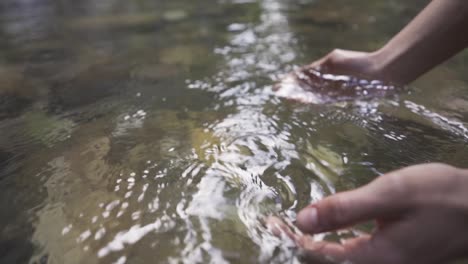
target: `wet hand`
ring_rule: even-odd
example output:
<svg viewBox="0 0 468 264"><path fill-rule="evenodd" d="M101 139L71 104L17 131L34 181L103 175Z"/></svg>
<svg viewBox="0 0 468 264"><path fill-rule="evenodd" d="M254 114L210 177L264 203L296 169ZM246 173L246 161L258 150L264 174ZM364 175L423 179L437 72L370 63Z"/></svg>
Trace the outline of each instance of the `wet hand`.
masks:
<svg viewBox="0 0 468 264"><path fill-rule="evenodd" d="M396 87L379 80L384 78L383 74L379 70L376 61L375 53L371 53L341 50L334 50L323 58L292 73L283 78L276 87L277 95L283 97L309 103L327 103L336 101L351 100L361 98L370 98L386 96L390 91L394 91Z"/></svg>
<svg viewBox="0 0 468 264"><path fill-rule="evenodd" d="M297 217L297 225L304 233L313 234L335 230L370 220L377 220L377 228L372 234L350 239L342 243L316 242L308 235L299 235L294 233L277 219L271 218L268 223L274 233L285 232L302 250L306 259L317 261L317 255L341 263L371 264L442 263L468 255L468 171L440 164L430 164L409 167L380 177L371 183L361 188L331 196L302 210Z"/></svg>
<svg viewBox="0 0 468 264"><path fill-rule="evenodd" d="M376 53L352 51L347 50L335 49L320 60L318 60L303 68L303 72L309 69L315 69L322 72L339 75L348 75L357 76L366 79L380 79L383 77L378 69L378 65L376 62Z"/></svg>

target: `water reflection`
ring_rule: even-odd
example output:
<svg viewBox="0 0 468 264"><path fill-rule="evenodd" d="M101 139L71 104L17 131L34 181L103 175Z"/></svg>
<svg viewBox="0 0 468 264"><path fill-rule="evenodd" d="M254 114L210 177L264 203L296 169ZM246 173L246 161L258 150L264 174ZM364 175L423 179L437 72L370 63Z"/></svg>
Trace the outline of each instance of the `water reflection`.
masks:
<svg viewBox="0 0 468 264"><path fill-rule="evenodd" d="M9 103L1 109L0 163L1 247L13 249L0 259L4 263L146 263L150 261L168 263L298 263L296 248L287 238L275 238L262 224L266 215L279 215L292 224L300 208L327 195L364 184L381 173L409 164L434 160L456 163L466 159L466 119L446 114L406 93L391 97L310 105L282 99L273 90L273 84L318 51L305 52L304 43L317 39L317 33L332 35L343 22L339 14L350 12L345 7L325 1L210 1L201 3L182 1L128 1L111 0L62 3L54 1L1 2L1 46L0 77L7 88L0 88L0 98ZM354 229L315 237L336 240L353 234ZM310 12L315 14L312 29L320 31L303 37L300 31L309 26ZM358 17L347 17L352 24L369 20ZM323 43L315 49L329 49L330 43Z"/></svg>

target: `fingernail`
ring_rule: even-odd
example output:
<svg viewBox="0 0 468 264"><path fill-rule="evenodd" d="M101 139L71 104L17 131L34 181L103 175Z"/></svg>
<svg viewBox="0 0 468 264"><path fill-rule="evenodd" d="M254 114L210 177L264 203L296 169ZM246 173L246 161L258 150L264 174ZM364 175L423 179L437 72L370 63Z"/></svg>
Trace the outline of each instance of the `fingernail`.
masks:
<svg viewBox="0 0 468 264"><path fill-rule="evenodd" d="M299 212L298 216L297 217L297 224L300 229L304 232L308 233L312 233L318 229L318 212L316 208L314 207L308 207Z"/></svg>

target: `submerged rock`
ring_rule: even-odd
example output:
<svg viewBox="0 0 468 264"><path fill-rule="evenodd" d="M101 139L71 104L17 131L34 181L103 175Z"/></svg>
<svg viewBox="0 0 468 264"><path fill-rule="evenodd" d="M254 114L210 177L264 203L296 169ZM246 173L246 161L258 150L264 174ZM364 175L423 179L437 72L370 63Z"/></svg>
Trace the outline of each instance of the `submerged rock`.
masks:
<svg viewBox="0 0 468 264"><path fill-rule="evenodd" d="M87 181L80 177L79 172L73 170L73 162L62 157L52 160L49 165L50 174L45 184L48 195L43 207L37 214L38 218L35 227L35 232L33 236L33 241L42 249L35 254L38 259L47 253L49 263L65 263L69 264L82 263L98 263L98 258L89 247L94 245L90 237L99 227L92 222L91 217L102 215L102 209L98 204L105 204L117 199L115 194L102 190L97 191L92 189Z"/></svg>
<svg viewBox="0 0 468 264"><path fill-rule="evenodd" d="M85 181L89 181L90 184L94 185L106 180L106 176L110 173L111 169L110 165L107 163L106 158L110 150L110 142L109 138L105 137L100 137L102 138L97 138L89 143L78 147L80 148L73 152L69 156L71 163L71 167L75 173L83 177Z"/></svg>
<svg viewBox="0 0 468 264"><path fill-rule="evenodd" d="M106 62L89 66L81 70L68 78L57 80L51 89L50 96L50 109L67 110L91 104L101 99L118 94L118 93L128 79L129 71L128 66L124 65L114 64L111 62Z"/></svg>

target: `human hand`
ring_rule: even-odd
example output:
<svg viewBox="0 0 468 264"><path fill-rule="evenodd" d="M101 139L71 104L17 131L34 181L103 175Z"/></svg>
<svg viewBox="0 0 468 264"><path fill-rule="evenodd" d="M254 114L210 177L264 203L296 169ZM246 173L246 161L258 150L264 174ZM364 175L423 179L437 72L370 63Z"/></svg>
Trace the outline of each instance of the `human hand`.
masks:
<svg viewBox="0 0 468 264"><path fill-rule="evenodd" d="M377 58L377 52L362 52L338 49L335 49L322 58L304 67L301 71L306 71L312 69L319 70L317 71L338 75L345 75L356 76L361 78L374 80L383 78L378 67Z"/></svg>
<svg viewBox="0 0 468 264"><path fill-rule="evenodd" d="M386 80L385 75L380 69L377 60L378 52L371 53L342 50L336 49L321 59L296 71L289 74L279 82L276 87L277 95L283 97L309 103L326 103L336 101L351 100L359 98L376 97L382 97L393 91L396 87L381 80Z"/></svg>
<svg viewBox="0 0 468 264"><path fill-rule="evenodd" d="M295 234L277 219L271 218L266 222L276 235L284 231L303 251L304 258L317 260L317 256L325 256L337 262L364 264L403 264L420 263L429 264L443 263L468 255L468 171L440 164L428 164L409 167L380 177L362 188L330 196L302 210L297 217L297 225L304 233L313 234L335 230L369 220L377 220L377 229L372 234L350 239L341 244L329 242L314 242L311 236Z"/></svg>

